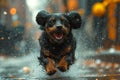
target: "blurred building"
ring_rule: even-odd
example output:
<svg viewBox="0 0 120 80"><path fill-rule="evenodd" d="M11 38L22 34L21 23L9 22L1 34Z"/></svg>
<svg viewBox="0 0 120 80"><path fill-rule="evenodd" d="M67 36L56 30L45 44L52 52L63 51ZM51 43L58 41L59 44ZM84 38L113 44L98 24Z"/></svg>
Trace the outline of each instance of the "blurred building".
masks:
<svg viewBox="0 0 120 80"><path fill-rule="evenodd" d="M31 12L30 12L28 7L26 3L26 0L7 0L9 1L10 9L10 11L13 7L14 8L16 9L16 13L13 15L12 16L13 21L17 20L21 22L19 23L22 23L24 26L27 22L31 22Z"/></svg>
<svg viewBox="0 0 120 80"><path fill-rule="evenodd" d="M30 26L32 24L31 13L29 10L29 9L26 4L26 0L0 0L0 45L1 43L0 48L0 55L1 53L9 55L19 53L17 54L22 53L22 48L21 50L20 45L18 45L24 38L25 33L26 31L26 27Z"/></svg>
<svg viewBox="0 0 120 80"><path fill-rule="evenodd" d="M26 0L0 0L0 23L7 26L5 27L9 27L8 28L12 26L15 26L18 24L19 25L20 24L25 25L27 23L32 23L31 17L32 19L31 14L32 16L31 12L30 12L28 7L26 3ZM14 25L13 24L14 22Z"/></svg>
<svg viewBox="0 0 120 80"><path fill-rule="evenodd" d="M8 0L0 0L0 24L7 26L10 26L12 21L11 19L11 15L9 13L9 5Z"/></svg>

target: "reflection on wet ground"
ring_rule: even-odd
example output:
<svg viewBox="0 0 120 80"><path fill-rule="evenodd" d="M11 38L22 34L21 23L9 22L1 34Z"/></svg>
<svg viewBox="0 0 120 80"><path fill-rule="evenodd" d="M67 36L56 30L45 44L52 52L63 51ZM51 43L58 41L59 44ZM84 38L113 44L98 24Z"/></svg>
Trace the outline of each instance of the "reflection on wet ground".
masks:
<svg viewBox="0 0 120 80"><path fill-rule="evenodd" d="M74 65L72 65L69 71L63 73L59 71L54 75L52 76L47 76L45 73L44 69L40 66L39 65L37 58L37 57L39 54L34 52L33 53L22 57L9 57L11 58L1 56L0 59L0 80L14 80L12 79L19 80L51 80L119 80L120 78L120 63L116 62L112 62L117 59L118 59L118 56L120 56L118 53L114 53L117 54L117 58L112 55L111 58L109 55L108 58L110 59L106 59L110 61L106 61L99 56L103 54L98 55L98 58L97 56L93 56L90 58L87 56L82 57L78 56L76 57L78 58ZM94 53L95 55L95 52L88 53L90 53L89 55ZM111 59L115 59L113 60L111 62ZM107 58L107 57L108 56L104 57Z"/></svg>

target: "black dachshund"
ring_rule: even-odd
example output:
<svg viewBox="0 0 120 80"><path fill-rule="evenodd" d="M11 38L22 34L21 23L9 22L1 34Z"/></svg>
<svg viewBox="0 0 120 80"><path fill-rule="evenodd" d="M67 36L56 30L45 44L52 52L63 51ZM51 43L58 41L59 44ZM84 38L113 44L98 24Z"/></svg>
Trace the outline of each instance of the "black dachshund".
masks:
<svg viewBox="0 0 120 80"><path fill-rule="evenodd" d="M67 13L64 14L60 13L56 13L50 14L47 12L43 10L39 12L36 17L36 21L40 26L41 24L41 30L42 28L43 32L39 40L40 46L41 46L40 57L38 57L40 64L44 66L45 69L47 74L50 75L54 74L56 72L56 68L63 72L69 69L69 66L73 64L75 60L75 56L76 42L75 38L74 38L72 33L72 29L75 29L80 28L81 24L81 17L78 13L74 11Z"/></svg>

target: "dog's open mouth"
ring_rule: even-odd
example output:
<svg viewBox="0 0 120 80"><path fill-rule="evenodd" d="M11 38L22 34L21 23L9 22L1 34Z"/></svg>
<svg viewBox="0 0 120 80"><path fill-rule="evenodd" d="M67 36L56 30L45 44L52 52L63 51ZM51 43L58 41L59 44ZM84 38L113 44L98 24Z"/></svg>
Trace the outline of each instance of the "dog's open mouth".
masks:
<svg viewBox="0 0 120 80"><path fill-rule="evenodd" d="M58 40L61 40L63 37L63 33L54 33L54 37Z"/></svg>

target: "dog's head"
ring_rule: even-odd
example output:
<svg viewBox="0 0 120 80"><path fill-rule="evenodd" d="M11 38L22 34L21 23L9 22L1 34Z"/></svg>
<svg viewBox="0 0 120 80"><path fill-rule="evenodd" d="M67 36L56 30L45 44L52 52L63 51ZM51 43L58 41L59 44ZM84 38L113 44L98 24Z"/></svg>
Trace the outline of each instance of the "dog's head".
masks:
<svg viewBox="0 0 120 80"><path fill-rule="evenodd" d="M80 15L76 12L70 12L65 14L59 13L49 14L49 13L45 11L41 11L37 14L36 18L36 22L40 25L41 25L41 28L47 33L51 40L57 43L59 43L63 42L70 33L72 29L75 29L80 28L81 24L81 19Z"/></svg>

